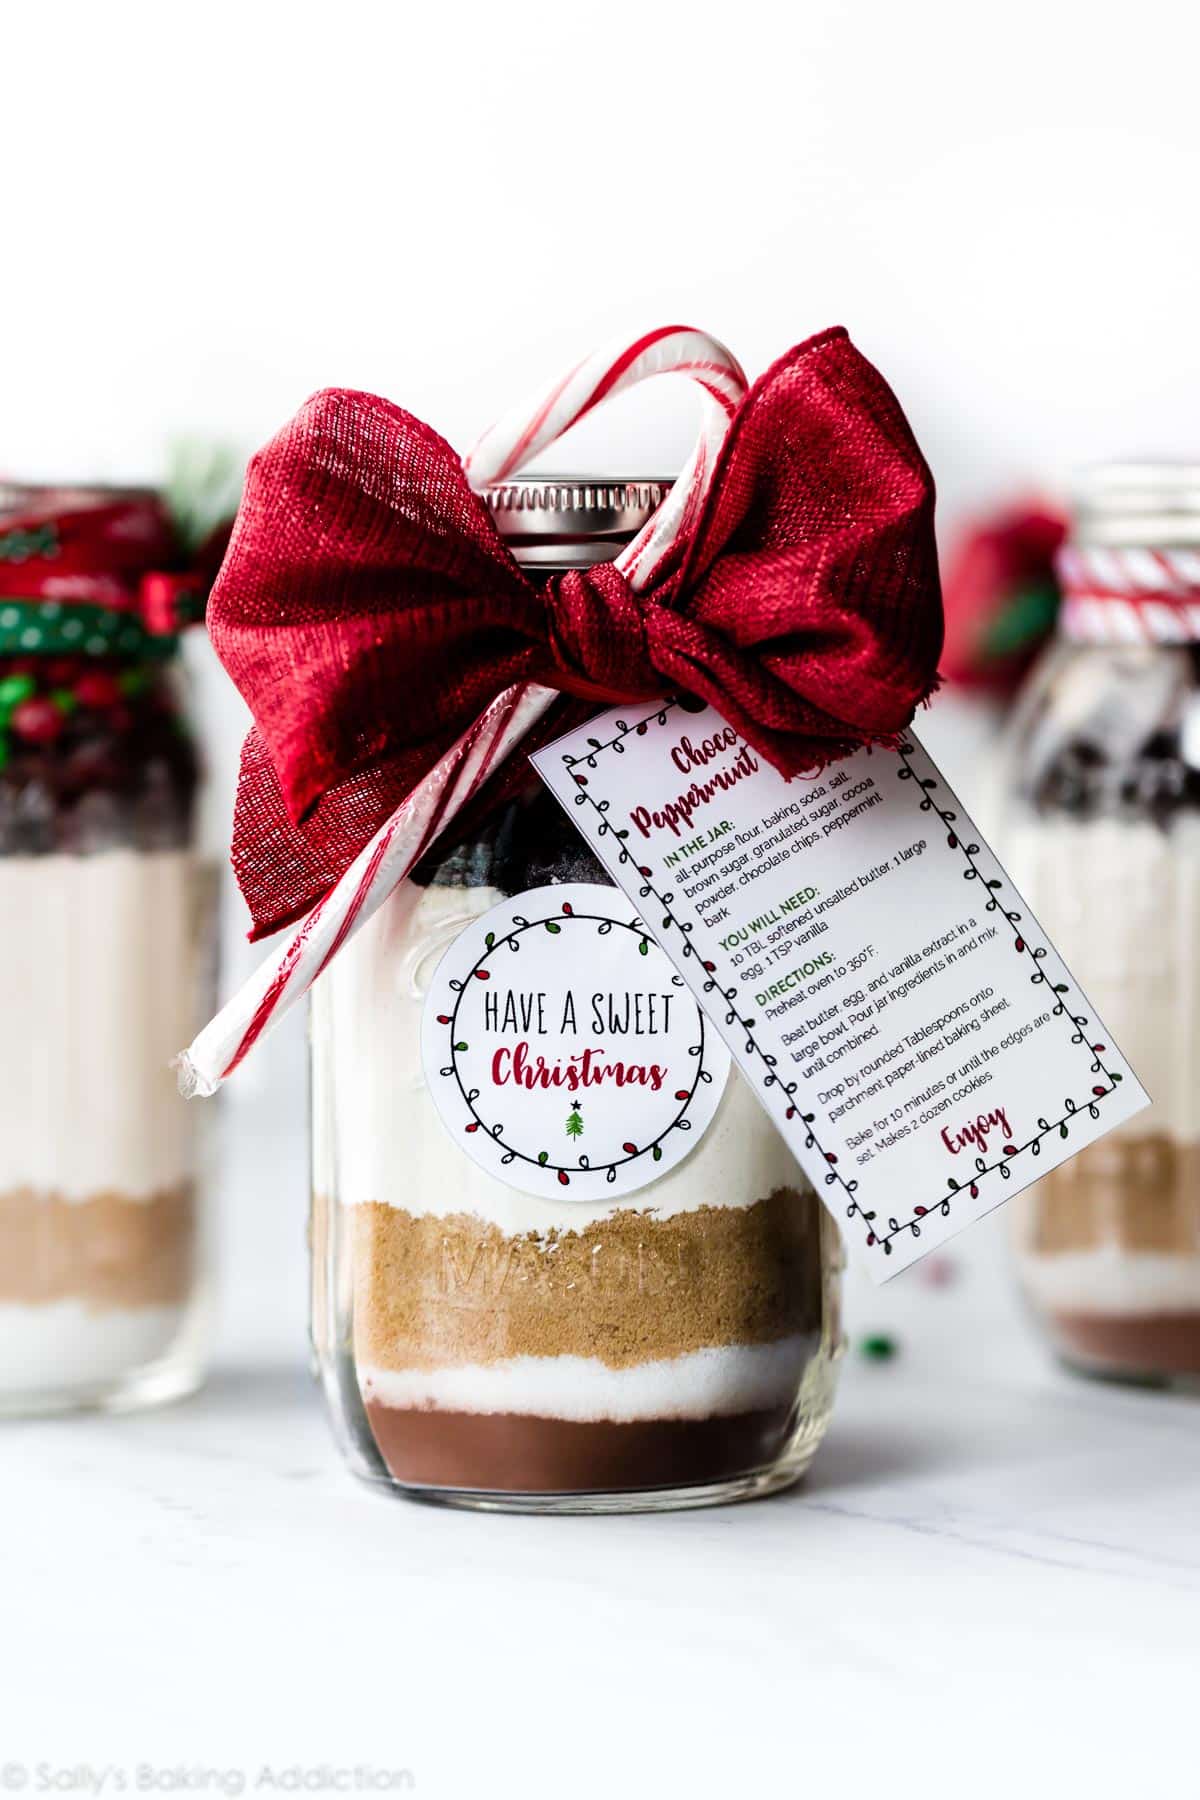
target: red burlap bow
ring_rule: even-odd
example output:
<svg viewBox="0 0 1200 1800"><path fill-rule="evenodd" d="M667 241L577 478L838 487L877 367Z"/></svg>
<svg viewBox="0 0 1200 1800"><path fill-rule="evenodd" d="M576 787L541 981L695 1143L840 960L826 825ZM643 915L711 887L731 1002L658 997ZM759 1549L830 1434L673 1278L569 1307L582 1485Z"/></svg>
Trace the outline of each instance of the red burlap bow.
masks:
<svg viewBox="0 0 1200 1800"><path fill-rule="evenodd" d="M213 642L255 715L242 757L233 858L259 936L302 914L334 882L377 827L498 692L516 681L537 680L598 707L681 689L712 703L768 759L789 775L815 769L868 743L891 743L935 684L942 634L930 473L893 393L838 328L791 350L753 387L732 423L705 506L661 578L639 595L610 564L536 580L516 565L448 444L421 421L381 398L336 389L318 393L251 463L241 510L208 613Z"/></svg>

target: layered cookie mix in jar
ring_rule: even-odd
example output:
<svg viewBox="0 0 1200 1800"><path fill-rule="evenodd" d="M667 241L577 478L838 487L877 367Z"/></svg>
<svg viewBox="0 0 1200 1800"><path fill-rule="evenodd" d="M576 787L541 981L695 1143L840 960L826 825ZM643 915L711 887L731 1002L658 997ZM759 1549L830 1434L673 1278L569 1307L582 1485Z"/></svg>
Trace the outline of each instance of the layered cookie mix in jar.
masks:
<svg viewBox="0 0 1200 1800"><path fill-rule="evenodd" d="M1070 942L1078 981L1125 1050L1154 1105L1019 1197L1016 1215L1021 1282L1052 1343L1066 1360L1089 1372L1142 1380L1196 1380L1200 1368L1200 470L1166 465L1098 469L1081 488L1073 539L1060 559L1065 596L1059 638L1032 677L1014 723L1009 860L1015 878L1051 934Z"/></svg>
<svg viewBox="0 0 1200 1800"><path fill-rule="evenodd" d="M764 1098L731 1064L731 1010L695 993L665 943L663 904L615 885L531 760L569 729L586 730L606 706L674 698L685 714L713 706L751 769L762 755L790 782L873 743L894 745L934 680L940 629L930 478L893 395L838 330L789 351L752 390L731 353L706 333L671 326L595 353L493 427L463 460L423 422L379 397L333 390L316 395L252 462L240 515L208 614L213 643L252 708L234 823L233 862L258 935L282 934L258 972L197 1037L180 1063L185 1092L208 1095L236 1073L288 1007L311 995L313 1344L341 1448L355 1471L394 1490L470 1507L579 1511L670 1508L768 1492L798 1478L827 1429L840 1350L841 1238L779 1129L799 1117L794 1074ZM525 477L519 471L579 418L637 381L674 372L700 388L703 410L697 447L676 480ZM683 778L724 792L695 766Z"/></svg>
<svg viewBox="0 0 1200 1800"><path fill-rule="evenodd" d="M533 771L461 841L424 859L328 971L313 993L315 1344L358 1469L431 1496L543 1508L682 1504L782 1486L805 1468L827 1426L841 1337L838 1303L841 1252L836 1227L668 960ZM538 548L615 555L665 492L651 483L580 485L544 481L498 491L492 504L519 557L530 513L539 520Z"/></svg>
<svg viewBox="0 0 1200 1800"><path fill-rule="evenodd" d="M148 492L0 489L0 902L6 930L0 961L0 1007L7 1022L0 1061L0 1410L17 1411L161 1399L194 1385L200 1374L202 1277L194 1155L196 1122L176 1092L169 1064L181 1030L190 1029L206 999L210 885L193 845L197 758L181 699L175 653L195 584L171 571L179 552L168 517Z"/></svg>

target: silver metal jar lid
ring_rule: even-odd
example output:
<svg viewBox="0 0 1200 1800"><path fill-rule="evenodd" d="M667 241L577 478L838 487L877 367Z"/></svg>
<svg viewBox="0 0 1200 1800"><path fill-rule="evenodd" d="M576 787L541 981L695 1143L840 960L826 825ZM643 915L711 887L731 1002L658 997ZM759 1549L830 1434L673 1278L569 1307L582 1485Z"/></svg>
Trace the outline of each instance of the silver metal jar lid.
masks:
<svg viewBox="0 0 1200 1800"><path fill-rule="evenodd" d="M1082 546L1166 548L1200 543L1200 463L1144 462L1104 464L1083 472L1073 488L1073 539Z"/></svg>
<svg viewBox="0 0 1200 1800"><path fill-rule="evenodd" d="M493 483L480 490L499 531L519 563L561 567L579 567L614 559L650 518L671 489L672 478L608 478L588 476L548 476Z"/></svg>

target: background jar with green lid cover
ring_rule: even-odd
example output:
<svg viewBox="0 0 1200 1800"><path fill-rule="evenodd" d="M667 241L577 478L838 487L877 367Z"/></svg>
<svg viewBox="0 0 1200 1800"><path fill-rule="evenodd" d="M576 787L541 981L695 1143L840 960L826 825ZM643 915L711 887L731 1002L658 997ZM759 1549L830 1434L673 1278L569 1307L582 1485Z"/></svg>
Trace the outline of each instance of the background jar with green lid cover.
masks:
<svg viewBox="0 0 1200 1800"><path fill-rule="evenodd" d="M1072 536L1059 561L1064 595L1057 638L1031 675L1013 719L1008 764L1007 859L1015 879L1051 935L1067 946L1078 982L1127 1055L1154 1104L1022 1195L1014 1207L1020 1275L1026 1295L1055 1348L1069 1363L1091 1372L1153 1381L1200 1378L1200 467L1138 464L1098 468L1079 483Z"/></svg>
<svg viewBox="0 0 1200 1800"><path fill-rule="evenodd" d="M158 496L146 490L0 487L0 906L6 929L0 956L0 1246L0 1412L134 1404L185 1392L201 1378L204 1343L204 1273L194 1139L197 1122L175 1090L170 1057L207 1008L213 985L215 872L198 857L195 822L199 769L178 667L179 627L203 612L204 578L187 573L178 532Z"/></svg>
<svg viewBox="0 0 1200 1800"><path fill-rule="evenodd" d="M840 1350L840 1238L813 1190L663 956L563 812L519 754L468 822L441 841L328 969L312 991L313 1127L313 1340L323 1383L347 1457L362 1476L464 1506L573 1511L667 1508L762 1493L797 1479L828 1425ZM548 573L613 559L664 498L669 482L572 477L504 483L484 492L502 534L527 570ZM472 1029L459 1025L474 1000L453 985L458 960L481 980ZM495 1034L476 1061L475 1027ZM661 1092L651 1091L655 1071L674 1070Z"/></svg>

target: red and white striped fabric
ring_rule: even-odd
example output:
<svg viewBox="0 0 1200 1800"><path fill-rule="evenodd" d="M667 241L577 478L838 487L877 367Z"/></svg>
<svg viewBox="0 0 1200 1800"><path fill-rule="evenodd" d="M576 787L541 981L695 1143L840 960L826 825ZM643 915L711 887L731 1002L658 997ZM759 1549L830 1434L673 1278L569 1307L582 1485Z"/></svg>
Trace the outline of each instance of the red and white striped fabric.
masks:
<svg viewBox="0 0 1200 1800"><path fill-rule="evenodd" d="M333 887L176 1060L180 1091L186 1096L214 1094L282 1015L300 1000L342 947L374 914L430 846L557 697L553 690L525 683L501 694L385 823ZM682 327L667 327L600 350L486 432L463 463L474 487L513 475L593 408L638 382L663 373L684 374L702 389L704 408L697 447L656 514L617 561L633 588L642 588L690 524L710 485L718 451L748 384L732 353L707 334Z"/></svg>
<svg viewBox="0 0 1200 1800"><path fill-rule="evenodd" d="M1059 629L1070 641L1095 644L1182 643L1200 640L1200 549L1113 548L1070 545L1059 552L1056 565L1063 592Z"/></svg>

